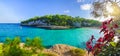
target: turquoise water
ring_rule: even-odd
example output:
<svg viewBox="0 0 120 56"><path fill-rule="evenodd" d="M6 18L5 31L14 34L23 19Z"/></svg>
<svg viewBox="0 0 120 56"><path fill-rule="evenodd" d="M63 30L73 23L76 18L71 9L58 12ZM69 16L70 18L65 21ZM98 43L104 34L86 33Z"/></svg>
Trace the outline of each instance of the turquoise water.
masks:
<svg viewBox="0 0 120 56"><path fill-rule="evenodd" d="M9 24L0 24L0 42L4 42L4 40L8 37L12 39L16 36L19 36L23 43L27 37L32 38L36 37L40 37L42 39L43 43L44 46L48 47L52 46L56 44L67 44L73 46L75 46L81 48L85 48L85 42L92 36L90 35L95 35L96 39L97 38L100 36L99 33L99 29L85 28L70 29L64 30L47 30L38 28L26 27L21 26L18 24L11 24L7 23Z"/></svg>

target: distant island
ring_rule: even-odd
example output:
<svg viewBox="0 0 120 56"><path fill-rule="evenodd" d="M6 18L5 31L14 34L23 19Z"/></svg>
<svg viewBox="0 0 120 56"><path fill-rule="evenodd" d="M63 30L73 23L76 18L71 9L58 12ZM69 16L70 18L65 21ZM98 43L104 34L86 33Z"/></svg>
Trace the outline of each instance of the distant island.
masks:
<svg viewBox="0 0 120 56"><path fill-rule="evenodd" d="M66 15L61 15L57 14L55 15L50 15L40 16L36 16L27 20L21 22L22 27L23 26L27 26L36 27L47 29L66 29L73 28L88 27L96 27L100 26L101 23L98 21L89 19L81 18L78 16L79 17L74 17Z"/></svg>

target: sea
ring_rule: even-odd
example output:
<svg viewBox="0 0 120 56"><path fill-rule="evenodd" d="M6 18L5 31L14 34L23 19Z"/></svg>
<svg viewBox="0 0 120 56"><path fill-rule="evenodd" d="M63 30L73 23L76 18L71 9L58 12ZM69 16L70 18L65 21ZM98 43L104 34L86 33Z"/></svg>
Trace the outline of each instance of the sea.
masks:
<svg viewBox="0 0 120 56"><path fill-rule="evenodd" d="M47 48L51 47L57 44L64 44L76 47L85 49L86 47L86 42L90 39L91 35L94 35L97 41L97 39L102 35L99 33L100 29L94 28L76 28L72 29L58 30L52 30L39 28L33 27L22 26L18 23L0 23L0 41L1 43L5 41L6 38L14 39L16 37L20 37L21 41L22 42L24 43L26 39L27 38L34 39L32 38L39 37L42 41L42 45L46 47Z"/></svg>

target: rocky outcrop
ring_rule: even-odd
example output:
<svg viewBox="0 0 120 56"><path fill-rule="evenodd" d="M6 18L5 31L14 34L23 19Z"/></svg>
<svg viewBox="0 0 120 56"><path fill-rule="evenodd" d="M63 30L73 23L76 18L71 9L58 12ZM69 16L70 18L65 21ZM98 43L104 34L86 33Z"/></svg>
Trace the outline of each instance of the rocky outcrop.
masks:
<svg viewBox="0 0 120 56"><path fill-rule="evenodd" d="M60 56L65 56L66 54L64 53L66 53L72 49L75 49L75 47L69 46L67 45L59 44L54 46L49 49L45 49L44 52L52 52L58 54Z"/></svg>
<svg viewBox="0 0 120 56"><path fill-rule="evenodd" d="M71 55L70 50L74 49L78 49L75 47L74 47L67 45L62 44L58 44L48 49L43 50L43 52L56 53L57 55L58 56L72 56L72 53ZM87 53L83 56L88 56L92 56L91 52L89 55L88 54L86 50L85 52Z"/></svg>

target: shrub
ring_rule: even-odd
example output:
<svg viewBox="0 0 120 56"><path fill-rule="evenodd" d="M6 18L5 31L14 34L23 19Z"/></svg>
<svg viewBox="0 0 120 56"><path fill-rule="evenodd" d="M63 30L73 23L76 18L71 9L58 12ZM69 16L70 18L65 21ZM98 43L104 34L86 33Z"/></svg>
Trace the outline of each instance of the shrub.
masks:
<svg viewBox="0 0 120 56"><path fill-rule="evenodd" d="M32 46L38 48L42 50L43 48L42 44L42 40L40 38L36 37L32 40L31 44Z"/></svg>
<svg viewBox="0 0 120 56"><path fill-rule="evenodd" d="M84 56L86 54L85 50L79 49L72 49L71 51L70 49L71 56Z"/></svg>
<svg viewBox="0 0 120 56"><path fill-rule="evenodd" d="M99 56L119 56L120 54L120 41L119 43L115 43L113 42L108 46L104 46L101 51L98 55Z"/></svg>
<svg viewBox="0 0 120 56"><path fill-rule="evenodd" d="M31 40L30 38L27 38L25 44L26 47L34 47L34 49L38 49L42 50L43 48L42 44L42 40L38 37L35 37L35 38Z"/></svg>
<svg viewBox="0 0 120 56"><path fill-rule="evenodd" d="M39 53L39 55L37 56L59 56L57 54L53 53L49 52L51 53L48 52L46 53Z"/></svg>
<svg viewBox="0 0 120 56"><path fill-rule="evenodd" d="M0 56L33 56L35 54L39 54L35 51L41 50L43 48L41 43L41 39L39 38L34 38L33 40L29 39L25 39L29 41L26 41L25 46L22 46L25 48L21 48L20 43L21 42L19 37L16 37L12 40L8 38L6 40L2 46L0 44ZM29 48L30 46L30 50ZM28 48L28 49L27 50L27 48Z"/></svg>
<svg viewBox="0 0 120 56"><path fill-rule="evenodd" d="M3 47L2 46L4 45L0 44L0 55L2 55Z"/></svg>
<svg viewBox="0 0 120 56"><path fill-rule="evenodd" d="M7 39L6 40L5 45L3 45L3 56L20 56L22 54L22 50L21 50L19 45L20 43L20 38L18 37L14 38L13 40Z"/></svg>
<svg viewBox="0 0 120 56"><path fill-rule="evenodd" d="M32 54L35 53L31 50L28 50L22 49L22 51L21 56L32 56Z"/></svg>
<svg viewBox="0 0 120 56"><path fill-rule="evenodd" d="M32 46L31 45L32 40L30 38L26 38L25 46L28 47Z"/></svg>

